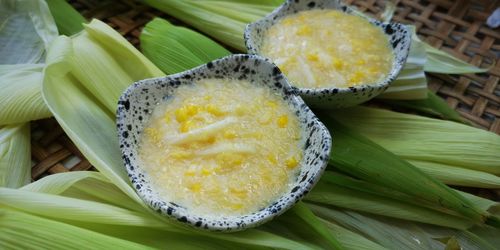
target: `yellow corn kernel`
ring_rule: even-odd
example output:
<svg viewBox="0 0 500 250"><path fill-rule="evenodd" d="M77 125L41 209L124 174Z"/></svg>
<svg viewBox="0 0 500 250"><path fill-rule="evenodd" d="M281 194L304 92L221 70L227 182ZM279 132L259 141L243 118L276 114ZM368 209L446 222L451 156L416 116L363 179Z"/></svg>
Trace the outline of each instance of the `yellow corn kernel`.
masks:
<svg viewBox="0 0 500 250"><path fill-rule="evenodd" d="M192 129L194 124L192 120L187 120L181 123L179 128L179 132L184 133L185 133Z"/></svg>
<svg viewBox="0 0 500 250"><path fill-rule="evenodd" d="M201 184L199 183L194 183L188 186L188 187L190 191L197 193L201 191Z"/></svg>
<svg viewBox="0 0 500 250"><path fill-rule="evenodd" d="M212 96L210 95L206 95L206 97L205 95L203 99L208 101L212 99Z"/></svg>
<svg viewBox="0 0 500 250"><path fill-rule="evenodd" d="M208 169L204 168L201 170L202 177L203 176L208 176L212 174L212 171Z"/></svg>
<svg viewBox="0 0 500 250"><path fill-rule="evenodd" d="M240 210L244 207L243 204L239 203L233 203L235 204L231 204L230 208L234 210Z"/></svg>
<svg viewBox="0 0 500 250"><path fill-rule="evenodd" d="M280 116L277 121L278 127L283 128L285 128L287 126L288 122L288 116L284 115L282 116Z"/></svg>
<svg viewBox="0 0 500 250"><path fill-rule="evenodd" d="M224 138L228 139L232 139L236 138L237 135L235 131L233 130L228 130L226 131L225 131L223 135L224 137Z"/></svg>
<svg viewBox="0 0 500 250"><path fill-rule="evenodd" d="M311 27L310 27L306 25L302 25L297 31L296 34L299 35L311 35L312 31Z"/></svg>
<svg viewBox="0 0 500 250"><path fill-rule="evenodd" d="M366 61L362 59L360 59L355 63L358 65L365 65L366 63Z"/></svg>
<svg viewBox="0 0 500 250"><path fill-rule="evenodd" d="M224 114L220 109L213 104L207 104L205 108L207 112L211 114L216 116L220 116Z"/></svg>
<svg viewBox="0 0 500 250"><path fill-rule="evenodd" d="M243 156L239 154L222 153L216 156L216 160L219 164L225 168L231 168L241 164L243 161Z"/></svg>
<svg viewBox="0 0 500 250"><path fill-rule="evenodd" d="M267 157L267 158L269 161L270 162L274 165L277 164L276 156L271 154L270 153Z"/></svg>
<svg viewBox="0 0 500 250"><path fill-rule="evenodd" d="M336 69L338 70L342 68L343 67L343 63L340 59L336 58L333 59L333 64Z"/></svg>
<svg viewBox="0 0 500 250"><path fill-rule="evenodd" d="M285 160L285 164L287 168L293 169L293 168L297 167L298 163L299 163L297 159L293 156Z"/></svg>
<svg viewBox="0 0 500 250"><path fill-rule="evenodd" d="M247 196L247 191L243 189L238 189L230 187L230 193L235 196L241 199L245 199Z"/></svg>
<svg viewBox="0 0 500 250"><path fill-rule="evenodd" d="M267 101L267 106L268 106L273 109L276 109L278 107L278 103L274 101Z"/></svg>
<svg viewBox="0 0 500 250"><path fill-rule="evenodd" d="M284 19L282 22L282 24L286 26L291 26L289 25L293 24L293 20L291 19Z"/></svg>
<svg viewBox="0 0 500 250"><path fill-rule="evenodd" d="M189 105L186 105L180 108L175 111L175 115L178 122L183 122L187 120L188 118L197 114L199 110L199 108L193 105Z"/></svg>
<svg viewBox="0 0 500 250"><path fill-rule="evenodd" d="M307 57L307 60L315 62L319 61L319 56L316 54L315 54L309 53L311 54L307 54L306 59Z"/></svg>
<svg viewBox="0 0 500 250"><path fill-rule="evenodd" d="M192 156L192 153L185 151L175 151L170 154L170 157L177 159L184 159L188 158Z"/></svg>
<svg viewBox="0 0 500 250"><path fill-rule="evenodd" d="M358 71L356 72L352 75L351 76L350 78L349 76L349 82L352 83L358 83L362 81L365 75L363 75L365 74L359 71Z"/></svg>
<svg viewBox="0 0 500 250"><path fill-rule="evenodd" d="M195 171L193 170L188 170L184 172L184 175L187 176L195 176Z"/></svg>

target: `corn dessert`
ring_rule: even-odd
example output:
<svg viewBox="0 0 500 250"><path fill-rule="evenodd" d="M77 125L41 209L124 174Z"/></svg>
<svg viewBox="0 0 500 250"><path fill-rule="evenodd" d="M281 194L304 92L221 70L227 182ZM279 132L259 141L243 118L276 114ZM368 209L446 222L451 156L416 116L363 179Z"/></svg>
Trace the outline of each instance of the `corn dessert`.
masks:
<svg viewBox="0 0 500 250"><path fill-rule="evenodd" d="M359 16L351 15L335 10L322 10L318 9L298 12L283 18L269 28L264 35L262 44L261 53L274 61L287 77L296 87L309 88L328 88L333 87L344 88L364 84L372 84L384 79L390 72L393 61L393 52L388 38L381 29L369 23L369 21Z"/></svg>
<svg viewBox="0 0 500 250"><path fill-rule="evenodd" d="M256 211L269 205L286 191L299 173L299 163L302 157L302 150L299 145L302 137L298 119L281 97L267 87L255 85L247 81L226 79L209 79L200 81L192 85L181 85L170 98L156 107L142 134L139 150L139 162L149 174L153 186L160 191L160 197L185 207L194 213L205 216L217 216L240 215Z"/></svg>

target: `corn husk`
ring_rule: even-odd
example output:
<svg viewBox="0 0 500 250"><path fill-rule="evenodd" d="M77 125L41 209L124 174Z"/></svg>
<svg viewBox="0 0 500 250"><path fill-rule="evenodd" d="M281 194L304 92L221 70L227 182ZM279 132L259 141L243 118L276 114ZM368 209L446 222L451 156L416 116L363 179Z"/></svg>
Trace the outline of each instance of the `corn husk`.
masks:
<svg viewBox="0 0 500 250"><path fill-rule="evenodd" d="M245 46L243 40L243 32L247 24L257 20L269 13L283 1L224 1L214 1L206 0L198 1L190 0L186 1L176 0L162 0L158 1L152 0L144 0L145 3L166 13L200 30L218 40L232 47L241 51L245 51Z"/></svg>
<svg viewBox="0 0 500 250"><path fill-rule="evenodd" d="M31 164L30 131L30 127L28 123L23 124L4 126L0 126L0 187L4 187L17 188L23 186L31 181Z"/></svg>
<svg viewBox="0 0 500 250"><path fill-rule="evenodd" d="M150 62L112 28L97 20L93 20L90 24L85 26L85 31L72 38L62 36L56 39L49 50L43 85L43 96L45 101L63 129L91 163L102 173L128 195L140 203L140 199L128 183L127 176L122 162L115 130L115 112L119 96L125 88L134 82L141 79L163 75L163 73Z"/></svg>
<svg viewBox="0 0 500 250"><path fill-rule="evenodd" d="M2 0L0 3L0 23L3 23L0 27L0 64L25 64L40 63L44 61L45 51L49 44L57 35L57 30L56 26L45 1L39 0Z"/></svg>
<svg viewBox="0 0 500 250"><path fill-rule="evenodd" d="M21 65L0 65L0 90L1 88L0 97L0 124L14 124L50 117L51 113L46 106L41 95L41 84L43 77L43 64L25 64Z"/></svg>
<svg viewBox="0 0 500 250"><path fill-rule="evenodd" d="M79 32L84 29L83 24L88 21L75 9L65 0L46 0L48 6L57 26L60 35L70 36Z"/></svg>
<svg viewBox="0 0 500 250"><path fill-rule="evenodd" d="M196 32L183 27L174 26L164 19L159 18L155 18L146 25L143 30L140 37L141 43L141 47L145 56L158 66L162 71L168 74L177 73L189 69L230 54L226 49L208 38Z"/></svg>
<svg viewBox="0 0 500 250"><path fill-rule="evenodd" d="M447 165L433 162L425 161L408 160L411 164L415 166L427 174L441 181L446 184L456 186L460 186L480 188L499 189L500 187L500 177L492 174L480 171L467 169L465 168Z"/></svg>
<svg viewBox="0 0 500 250"><path fill-rule="evenodd" d="M29 214L22 212L0 207L0 248L5 249L67 249L71 248L92 249L106 249L111 246L119 248L132 249L149 249L149 248L129 241L112 237L64 223Z"/></svg>
<svg viewBox="0 0 500 250"><path fill-rule="evenodd" d="M313 211L318 215L326 220L336 223L354 232L359 233L388 249L444 249L450 238L454 238L455 244L459 246L459 249L497 249L490 243L493 241L486 241L481 237L469 231L453 229L404 221L380 216L369 217L364 214L340 209L326 209L313 205L311 205ZM485 234L499 235L497 231L493 229L485 229ZM446 239L443 243L442 239Z"/></svg>
<svg viewBox="0 0 500 250"><path fill-rule="evenodd" d="M486 211L483 211L472 204L466 199L446 186L442 183L429 176L405 161L366 138L352 131L336 121L331 114L320 113L319 117L331 131L335 136L336 143L334 145L330 158L330 164L341 171L371 183L390 188L394 190L414 197L416 201L433 205L455 212L476 223L480 223L485 222L489 215Z"/></svg>
<svg viewBox="0 0 500 250"><path fill-rule="evenodd" d="M492 133L454 122L445 121L413 115L366 107L356 107L337 111L334 117L354 131L363 135L405 159L410 160L432 162L495 174L500 174L500 160L498 156L500 149L500 137Z"/></svg>

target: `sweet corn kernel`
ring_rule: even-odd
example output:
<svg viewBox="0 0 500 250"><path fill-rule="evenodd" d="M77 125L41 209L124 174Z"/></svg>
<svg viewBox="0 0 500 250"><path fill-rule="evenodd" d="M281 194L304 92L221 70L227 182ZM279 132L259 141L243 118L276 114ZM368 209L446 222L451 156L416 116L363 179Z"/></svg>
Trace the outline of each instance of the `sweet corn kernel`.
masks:
<svg viewBox="0 0 500 250"><path fill-rule="evenodd" d="M208 176L212 174L212 171L208 169L204 168L203 168L201 172L202 176Z"/></svg>
<svg viewBox="0 0 500 250"><path fill-rule="evenodd" d="M195 176L195 171L192 170L188 170L184 172L184 175L187 176Z"/></svg>
<svg viewBox="0 0 500 250"><path fill-rule="evenodd" d="M333 64L336 69L342 69L343 65L342 61L340 59L336 58L333 59Z"/></svg>
<svg viewBox="0 0 500 250"><path fill-rule="evenodd" d="M270 162L274 165L277 164L276 156L271 154L270 153L267 157L267 158L269 161Z"/></svg>
<svg viewBox="0 0 500 250"><path fill-rule="evenodd" d="M280 116L277 121L278 127L283 128L285 128L287 126L288 122L288 116L284 115L282 116Z"/></svg>
<svg viewBox="0 0 500 250"><path fill-rule="evenodd" d="M319 61L319 56L316 54L308 54L306 58L307 58L307 60L315 62Z"/></svg>
<svg viewBox="0 0 500 250"><path fill-rule="evenodd" d="M190 190L191 191L196 193L200 192L201 188L201 184L199 183L195 183L188 186L188 187Z"/></svg>
<svg viewBox="0 0 500 250"><path fill-rule="evenodd" d="M293 168L297 167L298 163L299 163L297 159L293 156L285 160L285 164L287 168L293 169Z"/></svg>
<svg viewBox="0 0 500 250"><path fill-rule="evenodd" d="M301 28L300 26L296 33L297 35L306 36L311 34L312 32L312 31L311 27L306 25L302 25Z"/></svg>
<svg viewBox="0 0 500 250"><path fill-rule="evenodd" d="M245 199L247 196L247 191L243 189L239 189L231 187L230 190L231 194L241 199Z"/></svg>
<svg viewBox="0 0 500 250"><path fill-rule="evenodd" d="M196 115L199 110L197 106L191 105L188 104L180 108L175 111L175 115L178 122L182 122L186 121L189 117Z"/></svg>
<svg viewBox="0 0 500 250"><path fill-rule="evenodd" d="M194 124L192 120L187 120L181 123L179 128L179 132L184 133L188 132L189 131L193 128Z"/></svg>
<svg viewBox="0 0 500 250"><path fill-rule="evenodd" d="M237 135L235 131L233 130L228 130L224 132L224 138L229 139L233 139L237 137Z"/></svg>
<svg viewBox="0 0 500 250"><path fill-rule="evenodd" d="M224 114L220 109L213 104L207 104L205 108L207 112L211 114L216 116L220 116Z"/></svg>

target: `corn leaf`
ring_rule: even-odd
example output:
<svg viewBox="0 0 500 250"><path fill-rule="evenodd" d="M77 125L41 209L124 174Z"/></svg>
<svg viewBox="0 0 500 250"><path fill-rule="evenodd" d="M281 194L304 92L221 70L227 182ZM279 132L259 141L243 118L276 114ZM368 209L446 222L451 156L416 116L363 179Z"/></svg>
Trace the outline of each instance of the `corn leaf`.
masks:
<svg viewBox="0 0 500 250"><path fill-rule="evenodd" d="M119 96L124 89L134 81L163 74L122 37L115 31L101 22L95 20L86 26L85 32L80 33L73 38L61 37L54 42L49 50L43 88L43 97L52 112L65 131L86 157L96 168L128 195L137 201L141 202L134 190L129 185L119 150L115 127L115 118L114 114ZM76 53L74 50L74 44L80 49ZM102 63L109 62L108 66ZM77 77L84 75L81 79Z"/></svg>
<svg viewBox="0 0 500 250"><path fill-rule="evenodd" d="M0 248L5 249L69 249L73 248L86 249L107 249L111 246L118 248L131 249L150 249L150 248L125 240L112 237L56 221L47 219L29 214L0 207Z"/></svg>
<svg viewBox="0 0 500 250"><path fill-rule="evenodd" d="M405 108L409 109L431 116L443 119L464 123L468 124L460 115L459 113L450 107L448 105L444 100L432 92L428 91L426 99L416 100L398 100L380 99L384 102L392 106Z"/></svg>
<svg viewBox="0 0 500 250"><path fill-rule="evenodd" d="M336 142L332 150L332 154L330 158L330 163L340 170L363 180L393 189L400 192L413 196L415 199L424 203L434 204L443 208L452 210L464 216L468 219L477 223L481 223L485 221L488 216L487 212L480 209L474 206L466 199L440 182L425 174L421 171L365 137L355 133L339 123L330 115L321 113L320 118L335 135Z"/></svg>
<svg viewBox="0 0 500 250"><path fill-rule="evenodd" d="M485 227L481 227L482 233L481 237L468 231L452 229L448 228L404 221L400 220L377 216L373 217L369 217L363 214L345 210L337 209L328 209L312 205L312 210L317 214L326 220L334 222L348 229L365 236L370 240L390 249L442 249L445 247L443 243L447 243L453 237L461 248L459 249L496 249L494 243L496 238L500 235L497 229ZM441 241L446 238L445 242Z"/></svg>
<svg viewBox="0 0 500 250"><path fill-rule="evenodd" d="M369 240L363 236L359 234L353 232L336 224L330 222L321 218L318 219L323 222L329 229L332 233L332 234L336 235L339 240L340 244L347 250L380 250L387 249L378 244L374 242Z"/></svg>
<svg viewBox="0 0 500 250"><path fill-rule="evenodd" d="M174 26L164 19L159 18L155 18L146 25L143 30L140 37L141 43L141 47L145 55L163 71L168 74L177 73L200 65L230 54L231 53L221 46L208 38L194 31L181 27Z"/></svg>
<svg viewBox="0 0 500 250"><path fill-rule="evenodd" d="M45 1L39 0L0 0L0 64L10 64L39 63L44 61L45 51L49 44L57 35L57 29Z"/></svg>
<svg viewBox="0 0 500 250"><path fill-rule="evenodd" d="M492 133L454 122L440 120L368 107L355 107L336 111L335 118L354 131L367 137L397 155L407 160L412 160L432 162L486 172L492 174L500 174L500 160L498 156L500 149L500 136Z"/></svg>
<svg viewBox="0 0 500 250"><path fill-rule="evenodd" d="M400 201L396 199L386 197L368 192L361 191L351 188L320 181L311 193L305 198L308 203L311 202L330 208L333 206L363 212L411 221L419 222L459 229L465 229L470 227L474 224L466 219L424 207L415 205L411 203Z"/></svg>
<svg viewBox="0 0 500 250"><path fill-rule="evenodd" d="M494 64L487 68L480 68L463 61L441 50L437 49L426 43L422 43L425 48L427 56L427 60L424 69L427 72L450 74L479 73L486 72L494 66Z"/></svg>
<svg viewBox="0 0 500 250"><path fill-rule="evenodd" d="M4 124L15 124L50 117L51 113L46 106L41 95L41 85L43 77L43 64L20 64L16 65L0 65L0 89L3 89L0 93L0 106L2 107L0 110L0 125Z"/></svg>
<svg viewBox="0 0 500 250"><path fill-rule="evenodd" d="M411 164L418 168L427 174L439 180L448 185L471 187L481 188L500 189L500 177L492 174L480 171L467 169L461 167L451 166L444 164L426 161L408 160Z"/></svg>
<svg viewBox="0 0 500 250"><path fill-rule="evenodd" d="M269 13L280 4L280 1L216 1L207 0L197 1L190 0L186 1L176 0L144 0L145 3L189 24L208 35L232 47L241 51L246 50L243 40L243 32L247 24L256 20L264 16Z"/></svg>
<svg viewBox="0 0 500 250"><path fill-rule="evenodd" d="M70 36L79 32L84 29L83 24L87 22L85 18L65 0L46 0L47 4L54 19L60 34L63 35Z"/></svg>
<svg viewBox="0 0 500 250"><path fill-rule="evenodd" d="M31 181L31 160L30 137L30 128L29 124L17 124L19 125L0 126L0 187L4 187L17 188L23 186Z"/></svg>

